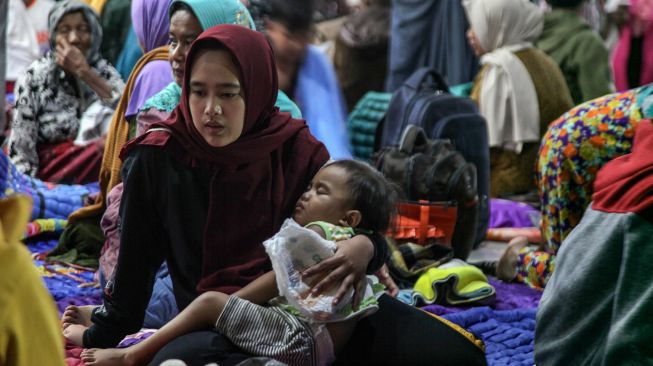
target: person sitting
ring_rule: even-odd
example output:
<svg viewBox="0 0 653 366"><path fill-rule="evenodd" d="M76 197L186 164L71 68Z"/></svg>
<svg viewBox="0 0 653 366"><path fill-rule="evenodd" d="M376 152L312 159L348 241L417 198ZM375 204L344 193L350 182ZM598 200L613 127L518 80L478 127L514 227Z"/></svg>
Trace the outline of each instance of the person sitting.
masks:
<svg viewBox="0 0 653 366"><path fill-rule="evenodd" d="M544 24L542 33L535 45L553 59L561 69L575 105L584 102L607 94L613 91L611 72L609 62L609 53L602 39L581 16L580 11L583 4L587 0L547 0L553 10L544 15Z"/></svg>
<svg viewBox="0 0 653 366"><path fill-rule="evenodd" d="M642 118L653 118L653 83L649 85L622 93L615 93L582 104L572 109L550 125L542 140L536 168L536 179L538 188L541 217L540 227L542 234L542 242L538 248L528 247L526 238L517 238L511 242L498 264L497 273L498 277L505 281L517 280L535 288L545 288L555 267L555 257L562 244L581 220L594 192L594 184L598 171L612 159L631 152L636 129Z"/></svg>
<svg viewBox="0 0 653 366"><path fill-rule="evenodd" d="M65 0L55 4L50 13L49 20L51 46L54 50L32 64L17 83L16 102L8 144L10 157L20 171L43 180L64 183L85 183L97 180L102 156L102 141L82 146L73 144L81 125L81 121L86 119L101 126L108 121L125 85L115 69L100 57L99 49L102 38L102 33L97 16L90 7L75 0Z"/></svg>
<svg viewBox="0 0 653 366"><path fill-rule="evenodd" d="M636 128L632 152L608 162L597 174L591 203L578 226L565 240L558 254L557 266L542 296L536 317L535 338L535 362L539 365L573 365L590 364L613 365L638 365L651 363L650 339L653 335L651 324L651 312L653 308L653 285L650 274L653 269L649 254L653 255L653 190L653 121L643 119Z"/></svg>
<svg viewBox="0 0 653 366"><path fill-rule="evenodd" d="M182 313L149 338L135 346L125 349L92 349L84 351L81 357L87 365L92 366L149 363L160 348L172 340L189 332L213 328L225 335L238 347L257 357L269 357L288 364L313 364L312 360L318 359L320 364L330 364L348 339L359 316L365 315L378 306L376 299L370 290L370 298L365 299L364 305L350 304L345 296L339 304L334 299L332 306L341 309L348 306L356 311L343 311L325 314L298 315L285 298L272 298L279 294L277 288L289 284L279 273L269 272L230 296L219 292L206 292L193 301ZM328 164L319 171L296 203L292 219L299 225L314 231L324 238L335 241L351 238L357 231L372 231L383 235L389 226L396 196L389 184L381 174L368 165L352 160L341 160ZM305 252L316 246L302 242L303 249L292 250L293 236L283 236L271 245L279 245L297 256L287 260L294 266L291 273L303 273L306 259L319 254L315 252ZM309 296L305 300L295 299L297 303L324 301L331 298ZM327 335L320 319L336 315L337 319L326 324ZM309 241L310 236L303 233L302 240ZM288 224L289 230L295 230L292 224ZM275 246L276 252L281 247Z"/></svg>
<svg viewBox="0 0 653 366"><path fill-rule="evenodd" d="M333 67L325 55L315 46L308 44L312 36L312 18L315 7L314 0L270 0L268 4L268 10L265 23L265 30L275 51L280 89L296 101L313 135L326 146L331 156L338 159L352 158L346 126L346 112L345 101Z"/></svg>
<svg viewBox="0 0 653 366"><path fill-rule="evenodd" d="M114 277L105 288L103 305L91 311L87 308L68 309L64 322L75 323L66 327L67 338L86 347L113 347L126 335L140 329L150 296L154 277L163 260L167 260L179 309L183 311L198 295L211 290L232 295L270 270L270 264L261 243L275 233L294 210L297 202L313 177L329 158L325 147L311 135L305 123L277 110L274 106L278 88L272 48L262 34L237 25L221 25L205 31L191 46L186 61L180 104L169 120L153 124L147 132L128 144L122 151L124 186L121 202L120 251ZM383 237L373 232L337 242L337 253L308 270L322 278L315 286L317 294L334 286L344 293L353 287L356 298L362 296L361 285L366 279L365 272L374 273L385 261L387 250ZM462 335L437 320L387 296L381 296L379 311L360 322L382 315L384 307L394 317L414 326L428 325L431 331L424 341L431 345L434 336L444 338L443 347L460 346L449 358L453 362L461 360L484 360L482 353ZM213 332L192 332L176 339L159 351L154 360L177 358L199 364L220 362L223 335ZM426 347L423 341L412 341L416 346ZM377 338L371 335L365 338L371 341Z"/></svg>
<svg viewBox="0 0 653 366"><path fill-rule="evenodd" d="M554 61L532 45L541 32L543 23L542 14L537 6L527 0L465 0L463 4L468 15L470 28L467 34L469 42L480 60L482 67L475 79L470 98L478 103L481 115L487 120L490 150L490 196L495 197L527 193L535 190L534 179L534 169L540 139L546 130L547 125L573 106L563 75Z"/></svg>

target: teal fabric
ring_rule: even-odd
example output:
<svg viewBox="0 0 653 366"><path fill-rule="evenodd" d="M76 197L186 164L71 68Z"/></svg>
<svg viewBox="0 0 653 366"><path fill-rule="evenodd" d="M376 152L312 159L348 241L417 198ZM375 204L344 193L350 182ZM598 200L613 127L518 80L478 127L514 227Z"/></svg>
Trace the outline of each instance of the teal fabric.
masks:
<svg viewBox="0 0 653 366"><path fill-rule="evenodd" d="M642 117L646 119L653 118L653 84L649 84L640 88L639 89L637 95L637 103L642 113Z"/></svg>
<svg viewBox="0 0 653 366"><path fill-rule="evenodd" d="M348 120L348 127L350 139L354 157L364 160L368 160L374 152L375 138L378 125L384 117L389 105L393 93L375 92L368 92L363 97L356 105L350 114Z"/></svg>
<svg viewBox="0 0 653 366"><path fill-rule="evenodd" d="M154 108L160 111L172 112L179 103L181 95L181 88L173 80L169 85L153 96L146 101L143 105L140 110L142 111Z"/></svg>
<svg viewBox="0 0 653 366"><path fill-rule="evenodd" d="M120 74L123 80L128 80L133 68L141 57L143 56L143 52L140 46L136 35L132 26L130 25L127 37L116 63L116 68Z"/></svg>
<svg viewBox="0 0 653 366"><path fill-rule="evenodd" d="M181 3L185 4L191 8L198 19L204 31L205 29L221 24L234 24L241 25L254 30L256 29L253 21L249 12L243 4L238 0L176 0L171 3L170 9L174 9L175 3Z"/></svg>
<svg viewBox="0 0 653 366"><path fill-rule="evenodd" d="M458 84L450 87L449 90L451 94L456 96L463 97L469 97L473 86L473 82L469 82L469 83Z"/></svg>
<svg viewBox="0 0 653 366"><path fill-rule="evenodd" d="M145 102L140 110L142 111L147 110L152 108L170 113L179 103L181 95L181 88L174 82L173 82ZM279 90L276 105L283 112L287 112L291 114L293 118L302 118L301 112L297 106L286 94Z"/></svg>
<svg viewBox="0 0 653 366"><path fill-rule="evenodd" d="M278 107L281 112L287 112L291 114L293 118L300 119L302 118L302 113L298 107L283 91L279 90L276 103L275 105Z"/></svg>

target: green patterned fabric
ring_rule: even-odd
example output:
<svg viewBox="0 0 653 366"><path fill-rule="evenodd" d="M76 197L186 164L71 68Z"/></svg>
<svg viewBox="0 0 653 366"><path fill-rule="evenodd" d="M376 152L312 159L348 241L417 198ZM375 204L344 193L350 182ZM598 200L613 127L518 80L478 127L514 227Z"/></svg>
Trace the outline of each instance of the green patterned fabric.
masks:
<svg viewBox="0 0 653 366"><path fill-rule="evenodd" d="M173 81L165 88L146 101L140 109L142 111L152 108L162 111L171 112L179 103L181 95L181 88Z"/></svg>
<svg viewBox="0 0 653 366"><path fill-rule="evenodd" d="M373 92L368 92L363 97L356 105L354 109L350 114L348 120L348 128L354 157L364 160L369 160L374 150L376 132L378 125L385 115L389 105L393 93Z"/></svg>

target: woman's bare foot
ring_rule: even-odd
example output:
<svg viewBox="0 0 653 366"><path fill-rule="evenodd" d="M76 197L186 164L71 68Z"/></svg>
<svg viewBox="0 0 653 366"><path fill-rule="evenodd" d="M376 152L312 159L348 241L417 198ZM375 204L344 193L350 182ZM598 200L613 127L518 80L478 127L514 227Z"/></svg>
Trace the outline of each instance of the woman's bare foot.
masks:
<svg viewBox="0 0 653 366"><path fill-rule="evenodd" d="M81 354L81 358L84 363L89 366L100 366L105 365L112 366L116 365L117 366L134 366L139 364L139 362L133 359L133 356L128 348L120 348L100 349L94 348L92 349L85 349Z"/></svg>
<svg viewBox="0 0 653 366"><path fill-rule="evenodd" d="M83 336L88 327L84 326L85 325L67 323L64 326L63 332L62 332L65 339L78 346L83 346Z"/></svg>
<svg viewBox="0 0 653 366"><path fill-rule="evenodd" d="M524 236L519 236L512 239L508 244L508 246L502 255L497 265L496 272L498 278L507 282L511 281L517 276L517 268L519 260L519 251L528 245L528 239Z"/></svg>
<svg viewBox="0 0 653 366"><path fill-rule="evenodd" d="M81 306L69 305L65 310L62 316L61 321L64 328L70 324L76 324L85 326L89 327L93 324L91 320L92 311L99 305L91 305Z"/></svg>

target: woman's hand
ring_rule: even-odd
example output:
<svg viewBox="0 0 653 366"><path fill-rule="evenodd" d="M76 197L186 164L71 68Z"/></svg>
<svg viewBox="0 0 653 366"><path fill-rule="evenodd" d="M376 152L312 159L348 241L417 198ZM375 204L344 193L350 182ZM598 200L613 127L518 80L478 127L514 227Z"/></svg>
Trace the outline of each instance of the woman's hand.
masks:
<svg viewBox="0 0 653 366"><path fill-rule="evenodd" d="M61 42L57 43L55 53L55 60L58 66L59 66L67 72L80 78L90 67L87 62L85 55L76 47L69 44L66 40L62 40Z"/></svg>
<svg viewBox="0 0 653 366"><path fill-rule="evenodd" d="M386 293L392 297L396 297L399 293L399 289L395 282L389 274L389 269L385 263L375 274L378 278L380 283L386 287Z"/></svg>
<svg viewBox="0 0 653 366"><path fill-rule="evenodd" d="M363 235L358 235L350 239L337 242L336 245L338 248L333 256L309 268L303 272L303 277L309 277L320 274L324 276L319 282L312 287L311 292L312 296L317 296L326 290L337 286L338 290L333 301L334 306L338 303L351 287L354 287L354 295L352 303L353 308L357 309L364 294L366 283L366 270L369 263L374 254L374 248L370 239Z"/></svg>

